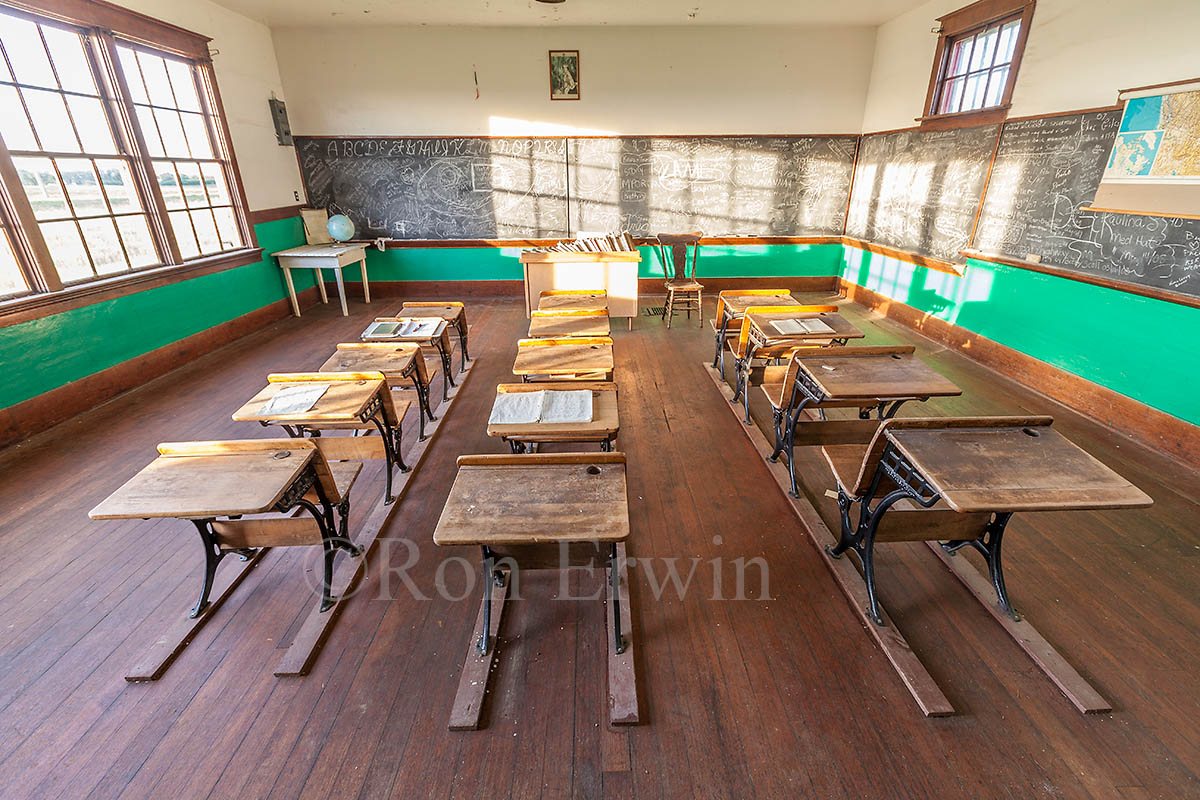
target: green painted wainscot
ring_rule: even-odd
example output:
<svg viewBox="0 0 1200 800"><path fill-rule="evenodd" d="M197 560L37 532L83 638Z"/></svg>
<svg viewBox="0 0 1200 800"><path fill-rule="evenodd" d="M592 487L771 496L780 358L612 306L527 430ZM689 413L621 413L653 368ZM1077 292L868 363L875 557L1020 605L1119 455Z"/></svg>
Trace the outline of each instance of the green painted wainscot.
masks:
<svg viewBox="0 0 1200 800"><path fill-rule="evenodd" d="M1200 392L1196 391L1200 365L1200 312L1195 308L1050 275L974 259L968 261L964 277L956 277L846 245L842 275L844 279L1137 400L1193 424L1200 424Z"/></svg>
<svg viewBox="0 0 1200 800"><path fill-rule="evenodd" d="M264 256L260 262L125 296L30 321L0 328L0 360L8 377L0 387L0 408L7 407L258 309L288 296L279 269L269 253L305 243L300 217L261 223L254 228ZM298 291L314 284L308 271L294 272Z"/></svg>

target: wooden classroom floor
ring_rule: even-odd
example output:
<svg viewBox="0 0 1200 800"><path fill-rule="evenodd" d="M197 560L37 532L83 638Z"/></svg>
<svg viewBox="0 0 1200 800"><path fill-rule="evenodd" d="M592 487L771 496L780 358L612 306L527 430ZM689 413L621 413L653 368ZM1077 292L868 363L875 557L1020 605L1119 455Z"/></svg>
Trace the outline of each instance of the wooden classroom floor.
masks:
<svg viewBox="0 0 1200 800"><path fill-rule="evenodd" d="M338 340L353 340L370 317L400 307L389 297L341 318L332 304L280 322L0 454L0 798L456 797L1177 798L1200 796L1200 477L911 331L844 301L843 312L868 333L867 343L912 342L919 355L965 389L963 398L908 406L910 414L1052 413L1059 430L1154 496L1150 510L1016 516L1005 540L1009 587L1017 606L1115 707L1113 714L1085 717L1073 707L923 544L881 546L877 556L882 602L960 714L927 720L861 624L700 363L712 354L711 329L639 318L632 333L613 325L623 429L617 447L627 453L633 556L648 561L660 585L672 557L683 575L699 563L683 599L669 585L658 601L646 566L631 570L644 724L615 730L605 725L605 625L601 601L550 601L557 588L551 573L527 576L506 618L483 731L451 734L445 726L479 599L442 600L433 589L438 565L448 555L430 542L460 454L504 451L484 433L496 383L506 380L526 320L517 297L469 301L475 369L385 536L405 540L373 563L307 678L275 679L271 671L310 605L315 548L271 551L159 682L128 685L122 675L198 592L200 553L192 527L177 521L92 523L85 513L152 458L158 441L268 436L271 432L228 416L262 385L267 372L316 368ZM716 599L712 559L721 556L724 595L733 594L733 559L761 557L768 563L770 601ZM821 493L833 485L817 452L800 457L805 488L833 528L834 504ZM405 565L411 545L421 556L407 574L429 600L415 599L394 573L382 591L380 560ZM371 465L354 491L360 518L381 490L380 467ZM576 596L597 591L602 577L576 572L568 584ZM466 585L462 569L452 563L442 571L455 594ZM748 569L747 594L758 597L758 572Z"/></svg>

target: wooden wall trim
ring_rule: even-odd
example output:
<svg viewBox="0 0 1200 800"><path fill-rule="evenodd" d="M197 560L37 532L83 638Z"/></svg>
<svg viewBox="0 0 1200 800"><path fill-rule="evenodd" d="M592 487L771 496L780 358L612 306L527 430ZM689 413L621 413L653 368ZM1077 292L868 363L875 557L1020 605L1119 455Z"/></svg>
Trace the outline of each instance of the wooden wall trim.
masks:
<svg viewBox="0 0 1200 800"><path fill-rule="evenodd" d="M846 297L951 348L1023 385L1144 444L1193 469L1200 468L1200 427L1142 403L1136 400L902 303L843 279L839 279L839 291Z"/></svg>
<svg viewBox="0 0 1200 800"><path fill-rule="evenodd" d="M524 295L523 281L519 279L503 280L443 281L371 281L372 296L405 298L426 297L443 297L449 299L480 297L519 297ZM800 292L837 291L839 278L831 276L715 277L700 277L705 294L714 296L719 291L743 288L785 288ZM638 278L639 297L665 295L664 279L660 277ZM326 281L327 291L336 293L336 284Z"/></svg>
<svg viewBox="0 0 1200 800"><path fill-rule="evenodd" d="M300 209L306 207L305 204L299 203L291 205L272 208L249 211L247 216L249 221L252 226L267 222L294 217L300 217Z"/></svg>
<svg viewBox="0 0 1200 800"><path fill-rule="evenodd" d="M210 59L207 44L211 38L103 0L0 0L0 5L58 20L82 27L99 27L110 30L119 36L148 46L167 50L186 57L204 60Z"/></svg>
<svg viewBox="0 0 1200 800"><path fill-rule="evenodd" d="M965 270L965 264L959 264L898 249L868 241L847 237L842 237L842 244L851 246L877 254L898 259L921 266L958 277L962 277Z"/></svg>
<svg viewBox="0 0 1200 800"><path fill-rule="evenodd" d="M290 302L284 298L241 316L59 387L17 404L0 410L0 448L22 440L92 408L126 391L167 373L184 363L211 352L291 314ZM318 302L316 287L310 287L297 294L303 308Z"/></svg>
<svg viewBox="0 0 1200 800"><path fill-rule="evenodd" d="M181 265L167 265L93 281L51 292L26 295L0 304L0 328L29 321L159 287L258 262L262 257L262 249L254 247L194 260Z"/></svg>
<svg viewBox="0 0 1200 800"><path fill-rule="evenodd" d="M997 254L986 253L970 250L960 251L960 255L968 258L995 263L1103 287L1114 290L1200 309L1200 297L1195 297L1162 289L1080 272L1060 267Z"/></svg>
<svg viewBox="0 0 1200 800"><path fill-rule="evenodd" d="M527 239L449 239L441 240L419 239L385 239L385 249L454 248L517 248L550 247L562 242L574 241L574 238L531 238ZM796 245L841 244L844 238L839 235L807 235L803 236L737 236L705 237L701 239L701 245ZM635 237L635 243L639 246L651 246L657 244L653 237Z"/></svg>

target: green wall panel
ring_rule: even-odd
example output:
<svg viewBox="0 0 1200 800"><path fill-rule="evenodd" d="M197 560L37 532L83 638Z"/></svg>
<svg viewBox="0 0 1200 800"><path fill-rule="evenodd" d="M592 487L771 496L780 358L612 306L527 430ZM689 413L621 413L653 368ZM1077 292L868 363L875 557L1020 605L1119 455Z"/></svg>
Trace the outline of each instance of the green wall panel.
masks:
<svg viewBox="0 0 1200 800"><path fill-rule="evenodd" d="M963 277L956 277L847 246L842 274L845 279L1195 424L1200 424L1200 378L1200 310L1059 277L972 259Z"/></svg>
<svg viewBox="0 0 1200 800"><path fill-rule="evenodd" d="M0 364L4 364L7 380L0 387L0 408L7 407L263 307L286 296L286 290L275 261L266 254L260 262L129 295L0 329ZM265 254L305 242L299 217L258 224L256 234ZM295 272L298 291L313 285L311 275Z"/></svg>

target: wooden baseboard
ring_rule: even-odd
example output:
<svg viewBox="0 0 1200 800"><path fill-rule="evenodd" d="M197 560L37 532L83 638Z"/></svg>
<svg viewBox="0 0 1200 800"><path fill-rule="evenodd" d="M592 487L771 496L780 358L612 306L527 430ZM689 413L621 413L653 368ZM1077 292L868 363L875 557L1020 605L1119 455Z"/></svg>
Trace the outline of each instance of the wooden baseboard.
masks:
<svg viewBox="0 0 1200 800"><path fill-rule="evenodd" d="M438 296L450 298L469 297L519 297L523 295L523 280L508 280L428 281L370 281L372 297L423 297ZM722 290L745 288L784 288L802 292L837 291L839 278L835 276L799 276L732 278L701 277L697 279L704 287L705 294L713 295ZM639 296L665 295L663 278L639 278ZM327 292L336 297L336 282L326 281ZM351 295L361 294L361 288L355 280L355 288L348 290Z"/></svg>
<svg viewBox="0 0 1200 800"><path fill-rule="evenodd" d="M1192 468L1200 468L1200 427L1192 424L1074 374L846 280L839 277L839 293L851 300L905 325L1032 389Z"/></svg>
<svg viewBox="0 0 1200 800"><path fill-rule="evenodd" d="M238 317L19 403L0 410L0 448L40 432L164 374L186 362L206 354L278 320L289 316L291 312L289 301L285 298ZM298 293L302 308L314 304L318 301L315 286Z"/></svg>

